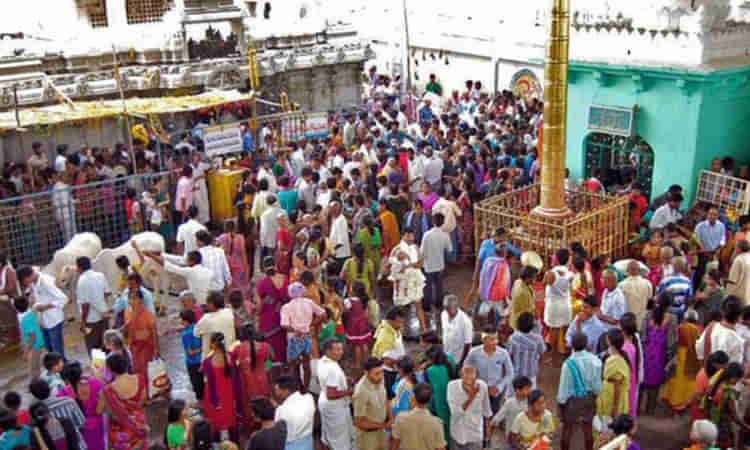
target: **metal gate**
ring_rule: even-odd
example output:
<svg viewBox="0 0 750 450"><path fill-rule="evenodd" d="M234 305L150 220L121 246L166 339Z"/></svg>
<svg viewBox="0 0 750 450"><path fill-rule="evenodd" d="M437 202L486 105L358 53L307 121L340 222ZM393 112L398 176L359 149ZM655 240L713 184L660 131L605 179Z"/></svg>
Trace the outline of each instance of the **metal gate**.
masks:
<svg viewBox="0 0 750 450"><path fill-rule="evenodd" d="M108 248L119 246L130 238L131 232L126 216L125 204L129 195L140 201L143 191L156 186L163 195L169 194L171 199L176 185L176 177L168 172L137 175L77 186L68 186L43 192L0 200L0 247L6 251L11 262L17 267L23 265L44 265L51 261L55 251L63 247L78 232L94 232L101 238L103 247ZM171 214L167 214L163 220L169 221ZM147 212L144 206L144 223Z"/></svg>
<svg viewBox="0 0 750 450"><path fill-rule="evenodd" d="M640 136L626 137L602 133L591 133L585 139L585 174L587 178L592 176L594 169L599 169L602 183L607 187L626 184L633 178L641 185L643 194L649 199L651 194L654 162L654 155L650 146Z"/></svg>

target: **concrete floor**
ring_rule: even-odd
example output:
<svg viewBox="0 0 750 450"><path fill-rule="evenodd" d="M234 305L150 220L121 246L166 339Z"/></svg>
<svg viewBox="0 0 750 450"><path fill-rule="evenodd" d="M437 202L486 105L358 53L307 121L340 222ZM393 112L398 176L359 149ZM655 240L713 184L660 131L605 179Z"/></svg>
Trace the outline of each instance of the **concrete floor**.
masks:
<svg viewBox="0 0 750 450"><path fill-rule="evenodd" d="M180 339L178 314L179 306L175 298L171 300L168 315L159 319L161 354L166 359L173 388L172 398L182 398L192 401L194 398L184 364L184 357ZM666 410L660 409L655 417L639 417L636 438L643 449L679 450L687 446L688 426L687 417L673 418L667 415ZM0 392L15 390L24 395L24 402L26 406L31 399L27 391L28 378L26 366L17 355L4 354L0 359ZM539 384L547 396L548 406L555 414L554 402L557 392L557 384L561 362L559 358L545 358L540 371ZM445 277L446 293L454 293L462 299L469 288L472 266L452 266ZM82 337L76 324L66 324L65 339L68 358L77 359L85 363L88 359ZM164 428L166 424L166 409L164 403L158 403L149 407L149 417L152 428L152 438L154 442L161 441ZM496 432L493 438L493 448L504 448L502 432ZM571 449L583 449L582 440L579 436L572 445Z"/></svg>

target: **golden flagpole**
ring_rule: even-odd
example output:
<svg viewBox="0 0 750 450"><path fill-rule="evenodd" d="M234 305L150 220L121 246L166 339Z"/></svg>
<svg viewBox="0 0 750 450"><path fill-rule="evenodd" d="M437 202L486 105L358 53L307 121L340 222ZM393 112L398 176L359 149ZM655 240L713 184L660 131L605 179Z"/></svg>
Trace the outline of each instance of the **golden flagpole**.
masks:
<svg viewBox="0 0 750 450"><path fill-rule="evenodd" d="M567 206L564 187L566 152L566 124L569 45L569 0L552 0L550 32L546 48L543 122L543 147L544 162L541 166L541 189L540 204L531 212L539 216L555 219L562 219L572 214Z"/></svg>
<svg viewBox="0 0 750 450"><path fill-rule="evenodd" d="M114 75L120 95L122 104L123 111L122 113L125 119L125 123L127 131L127 141L129 152L131 158L133 170L133 174L137 174L137 169L134 152L129 117L120 75L119 70L119 64L114 43L112 46L114 67L113 69Z"/></svg>

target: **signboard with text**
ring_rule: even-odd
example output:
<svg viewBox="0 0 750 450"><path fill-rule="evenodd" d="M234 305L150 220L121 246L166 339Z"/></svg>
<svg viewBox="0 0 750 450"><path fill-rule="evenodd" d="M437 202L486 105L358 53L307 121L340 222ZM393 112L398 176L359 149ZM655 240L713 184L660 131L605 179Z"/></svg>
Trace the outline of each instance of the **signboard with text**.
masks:
<svg viewBox="0 0 750 450"><path fill-rule="evenodd" d="M587 130L598 132L629 137L633 135L634 129L634 113L632 108L613 107L609 106L590 105L587 124Z"/></svg>
<svg viewBox="0 0 750 450"><path fill-rule="evenodd" d="M243 141L240 126L237 122L236 124L223 125L205 128L202 130L205 152L206 156L213 157L242 151Z"/></svg>
<svg viewBox="0 0 750 450"><path fill-rule="evenodd" d="M305 124L305 136L307 139L318 138L324 138L328 137L329 131L328 113L323 112L321 113L312 113L306 115Z"/></svg>

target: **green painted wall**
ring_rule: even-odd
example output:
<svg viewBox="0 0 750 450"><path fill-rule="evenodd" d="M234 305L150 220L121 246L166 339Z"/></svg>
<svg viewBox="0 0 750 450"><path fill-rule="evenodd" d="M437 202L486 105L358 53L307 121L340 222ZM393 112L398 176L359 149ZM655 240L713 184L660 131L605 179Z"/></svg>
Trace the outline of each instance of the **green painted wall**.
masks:
<svg viewBox="0 0 750 450"><path fill-rule="evenodd" d="M566 162L572 176L577 179L583 175L584 163L584 140L588 133L586 126L589 106L593 104L624 107L637 106L635 132L645 139L654 151L653 195L660 195L672 184L681 184L685 190L686 197L685 208L693 203L698 175L701 169L708 168L713 157L731 154L737 161L750 161L750 68L706 74L677 70L593 64L571 63L569 71L567 139L567 153Z"/></svg>

